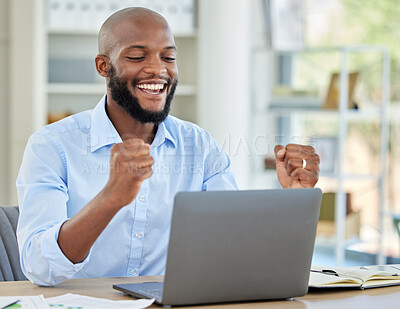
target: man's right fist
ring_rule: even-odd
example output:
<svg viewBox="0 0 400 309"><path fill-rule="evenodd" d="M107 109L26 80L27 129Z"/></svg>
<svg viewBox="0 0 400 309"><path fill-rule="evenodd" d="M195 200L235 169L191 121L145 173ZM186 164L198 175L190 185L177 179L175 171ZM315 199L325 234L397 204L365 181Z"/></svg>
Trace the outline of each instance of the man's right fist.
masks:
<svg viewBox="0 0 400 309"><path fill-rule="evenodd" d="M153 172L152 167L154 160L150 155L150 145L145 143L142 139L133 138L135 139L128 139L121 143L115 144L111 147L110 170L110 176L107 184L104 189L106 194L114 204L114 206L122 207L131 203L138 193L143 181L151 176Z"/></svg>

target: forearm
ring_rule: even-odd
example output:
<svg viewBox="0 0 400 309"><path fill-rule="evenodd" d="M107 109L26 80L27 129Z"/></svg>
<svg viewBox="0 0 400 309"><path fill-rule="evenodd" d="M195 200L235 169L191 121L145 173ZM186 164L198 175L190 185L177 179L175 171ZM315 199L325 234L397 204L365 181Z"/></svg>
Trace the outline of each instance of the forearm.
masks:
<svg viewBox="0 0 400 309"><path fill-rule="evenodd" d="M126 142L112 145L110 164L111 167L109 180L107 184L99 194L72 218L64 223L60 230L58 238L58 243L60 248L64 254L71 262L76 263L83 261L89 252L91 247L111 220L120 209L131 202L136 196L140 189L142 182L153 174L151 167L155 160L150 156L150 145L145 143L140 139L128 139Z"/></svg>
<svg viewBox="0 0 400 309"><path fill-rule="evenodd" d="M107 188L105 188L96 196L80 211L73 217L61 226L58 237L58 245L65 256L73 263L80 263L86 258L93 244L112 219L122 206L116 204L109 194L107 192Z"/></svg>
<svg viewBox="0 0 400 309"><path fill-rule="evenodd" d="M18 235L21 259L21 265L24 273L29 280L37 285L51 286L72 278L89 262L90 258L88 255L93 244L104 229L121 207L115 207L119 204L115 199L111 199L102 191L79 212L74 217L69 220L62 219L60 213L57 220L46 220L47 222L33 229L29 228L28 221L33 222L38 218L34 218L35 212L28 213L20 217L22 220L19 225ZM113 197L117 195L108 195ZM114 207L107 207L110 205Z"/></svg>

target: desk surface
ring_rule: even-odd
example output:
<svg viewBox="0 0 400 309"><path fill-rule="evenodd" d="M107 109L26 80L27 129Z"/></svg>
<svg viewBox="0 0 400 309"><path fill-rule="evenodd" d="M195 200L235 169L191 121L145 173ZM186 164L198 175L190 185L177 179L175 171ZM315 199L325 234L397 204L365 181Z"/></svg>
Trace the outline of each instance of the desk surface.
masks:
<svg viewBox="0 0 400 309"><path fill-rule="evenodd" d="M360 308L395 308L399 306L400 292L400 286L388 287L365 290L333 290L313 291L302 297L295 298L294 300L284 301L254 302L214 305L197 306L193 308L305 308L310 309L349 308L353 309ZM112 289L112 285L118 283L127 283L157 281L162 280L162 276L155 276L153 277L106 278L88 279L81 279L69 280L54 287L39 287L34 285L27 281L11 282L0 282L0 296L38 295L42 294L46 297L56 296L68 293L82 294L90 296L106 298L114 300L131 299L130 297L118 291ZM152 306L156 308L162 308L156 305Z"/></svg>

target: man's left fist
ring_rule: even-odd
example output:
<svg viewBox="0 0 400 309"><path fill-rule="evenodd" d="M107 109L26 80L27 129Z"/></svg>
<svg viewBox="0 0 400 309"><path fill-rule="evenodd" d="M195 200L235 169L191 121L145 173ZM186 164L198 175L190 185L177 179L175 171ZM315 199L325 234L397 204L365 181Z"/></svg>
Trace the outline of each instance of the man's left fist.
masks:
<svg viewBox="0 0 400 309"><path fill-rule="evenodd" d="M319 155L315 153L315 149L311 146L307 146L294 144L289 144L285 147L281 145L275 146L274 153L275 151L276 167L278 179L283 188L310 188L315 186L319 178L319 168L320 160Z"/></svg>

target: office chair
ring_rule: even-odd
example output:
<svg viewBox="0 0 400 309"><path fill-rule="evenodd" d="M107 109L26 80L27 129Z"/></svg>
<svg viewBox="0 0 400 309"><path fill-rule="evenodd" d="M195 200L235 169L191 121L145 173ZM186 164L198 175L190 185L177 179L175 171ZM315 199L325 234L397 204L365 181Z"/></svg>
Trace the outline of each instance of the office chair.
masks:
<svg viewBox="0 0 400 309"><path fill-rule="evenodd" d="M13 207L0 207L0 281L18 281L27 280L23 273L21 269L19 257L19 253L17 241L16 234L17 223L19 215L19 209L17 205Z"/></svg>

